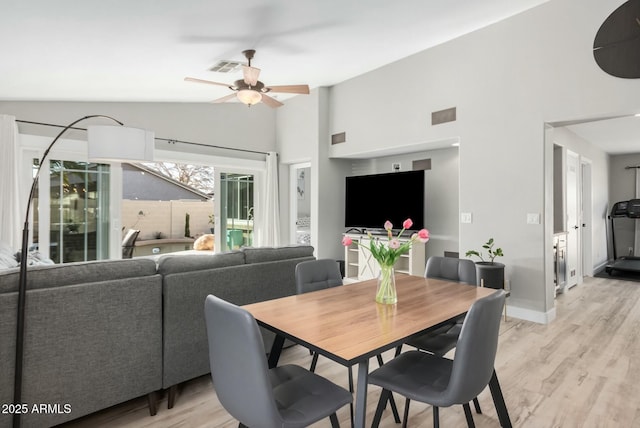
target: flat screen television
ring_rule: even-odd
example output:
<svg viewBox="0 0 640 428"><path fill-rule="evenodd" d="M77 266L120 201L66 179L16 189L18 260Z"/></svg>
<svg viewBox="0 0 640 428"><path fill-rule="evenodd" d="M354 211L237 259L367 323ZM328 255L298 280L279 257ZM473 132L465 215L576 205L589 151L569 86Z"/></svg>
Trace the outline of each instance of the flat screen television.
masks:
<svg viewBox="0 0 640 428"><path fill-rule="evenodd" d="M403 221L409 218L413 221L412 231L424 228L425 187L424 170L400 172L346 177L345 206L345 227L364 229L375 232L375 229L383 230L385 221L389 220L393 225L394 229L401 229Z"/></svg>

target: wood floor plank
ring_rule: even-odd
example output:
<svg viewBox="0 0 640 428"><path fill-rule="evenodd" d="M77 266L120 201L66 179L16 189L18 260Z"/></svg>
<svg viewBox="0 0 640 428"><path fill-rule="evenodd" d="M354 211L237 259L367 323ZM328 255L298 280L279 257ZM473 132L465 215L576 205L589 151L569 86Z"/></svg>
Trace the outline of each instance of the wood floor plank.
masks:
<svg viewBox="0 0 640 428"><path fill-rule="evenodd" d="M640 427L640 347L640 283L602 278L586 278L585 282L558 296L556 303L557 319L547 326L510 318L502 322L496 368L513 426L526 428L553 427ZM219 405L209 375L185 383L181 388L174 409L167 409L167 394L160 394L158 415L150 417L145 396L65 424L64 428L114 427L131 428L163 427L172 428L236 428L238 423ZM483 415L473 414L477 428L499 427L498 419L488 389L479 395ZM347 373L344 367L321 356L316 372L347 388ZM411 402L410 427L423 428L432 427L432 411L428 405ZM466 426L462 406L454 406L440 411L441 424L444 428ZM307 368L312 360L308 351L298 345L283 351L281 362L299 364ZM378 387L370 386L367 398L367 421L371 422L380 391ZM342 427L349 427L349 412L347 406L337 413ZM397 427L390 413L385 411L380 427ZM315 424L314 428L329 427L331 423L327 420ZM401 410L405 400L398 396L396 400ZM384 355L385 362L392 358L392 351ZM377 363L372 359L371 368L377 368Z"/></svg>

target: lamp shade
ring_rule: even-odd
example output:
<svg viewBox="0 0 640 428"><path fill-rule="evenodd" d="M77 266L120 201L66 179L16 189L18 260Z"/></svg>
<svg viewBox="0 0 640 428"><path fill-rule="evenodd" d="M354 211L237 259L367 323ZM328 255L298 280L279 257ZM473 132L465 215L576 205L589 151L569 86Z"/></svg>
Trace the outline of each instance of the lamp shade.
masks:
<svg viewBox="0 0 640 428"><path fill-rule="evenodd" d="M153 161L154 157L154 133L143 129L120 126L106 125L96 125L87 127L88 135L88 156L89 160L97 162L102 161L136 162L149 161Z"/></svg>
<svg viewBox="0 0 640 428"><path fill-rule="evenodd" d="M250 106L259 103L262 99L262 95L258 91L251 89L244 89L237 92L237 98L243 103Z"/></svg>

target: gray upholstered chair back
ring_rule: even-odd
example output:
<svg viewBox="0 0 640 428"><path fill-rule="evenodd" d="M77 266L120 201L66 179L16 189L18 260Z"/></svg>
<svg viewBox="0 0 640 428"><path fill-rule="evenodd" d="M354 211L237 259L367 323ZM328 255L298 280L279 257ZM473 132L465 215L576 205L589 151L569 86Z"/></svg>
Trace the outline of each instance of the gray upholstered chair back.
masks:
<svg viewBox="0 0 640 428"><path fill-rule="evenodd" d="M459 282L471 285L476 285L476 271L475 264L473 261L466 259L461 259L450 257L431 256L427 261L424 277L431 278L442 279Z"/></svg>
<svg viewBox="0 0 640 428"><path fill-rule="evenodd" d="M265 426L281 426L283 422L276 406L268 371L263 342L258 326L253 316L245 310L210 294L205 301L205 315L208 339L211 374L218 398L223 407L236 419L246 426L252 427Z"/></svg>
<svg viewBox="0 0 640 428"><path fill-rule="evenodd" d="M476 301L466 315L458 340L449 385L443 395L450 395L453 403L464 404L476 397L488 385L494 370L494 365L497 348L501 316L505 298L505 290L500 290L490 295Z"/></svg>
<svg viewBox="0 0 640 428"><path fill-rule="evenodd" d="M296 265L295 274L297 294L300 294L338 286L343 284L342 278L339 267L336 261L331 259L319 259L302 262Z"/></svg>

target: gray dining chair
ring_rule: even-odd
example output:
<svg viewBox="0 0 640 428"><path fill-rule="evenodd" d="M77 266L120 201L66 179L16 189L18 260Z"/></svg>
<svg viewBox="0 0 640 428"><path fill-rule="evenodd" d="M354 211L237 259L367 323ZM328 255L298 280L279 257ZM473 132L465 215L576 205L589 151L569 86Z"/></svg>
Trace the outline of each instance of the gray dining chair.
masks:
<svg viewBox="0 0 640 428"><path fill-rule="evenodd" d="M302 294L343 285L342 277L337 262L332 259L317 259L297 263L295 270L295 276L296 290L297 294ZM310 351L313 357L310 369L313 373L317 364L318 354L314 352ZM349 368L349 383L350 391L352 391L353 387L351 370Z"/></svg>
<svg viewBox="0 0 640 428"><path fill-rule="evenodd" d="M342 276L337 262L332 259L319 259L301 262L296 265L295 272L296 292L299 294L330 288L343 285ZM352 368L348 366L348 379L349 391L353 394L354 386ZM310 351L312 355L312 359L310 371L314 372L317 364L318 356L316 352ZM391 401L391 406L396 422L400 421L398 412L394 401ZM354 420L353 402L350 406L350 410L352 425ZM379 366L383 364L382 356L376 355Z"/></svg>
<svg viewBox="0 0 640 428"><path fill-rule="evenodd" d="M476 273L475 264L472 260L448 257L432 256L427 260L424 277L458 282L470 285L476 285ZM457 341L465 315L463 315L436 329L422 335L412 338L405 343L411 346L432 353L439 356L443 356L456 347ZM474 408L478 414L482 413L478 398L473 398ZM402 345L399 345L396 350L396 357L401 351Z"/></svg>
<svg viewBox="0 0 640 428"><path fill-rule="evenodd" d="M475 264L472 260L449 257L431 256L427 261L424 277L429 278L440 279L457 282L470 285L476 285L476 273ZM464 314L451 322L444 325L437 329L411 339L406 344L439 355L444 355L456 347L457 340L464 317Z"/></svg>
<svg viewBox="0 0 640 428"><path fill-rule="evenodd" d="M204 308L209 349L210 368L216 394L221 404L239 423L239 427L256 427L265 428L288 427L306 427L329 416L333 428L339 427L336 411L352 401L352 394L343 388L299 366L293 365L286 365L269 369L264 351L263 340L255 319L248 311L212 295L206 297Z"/></svg>
<svg viewBox="0 0 640 428"><path fill-rule="evenodd" d="M468 403L479 394L489 383L494 373L494 364L497 351L498 339L502 309L505 299L505 290L500 290L475 302L467 314L461 328L453 360L429 353L415 350L403 353L370 374L367 382L371 384L383 387L372 426L377 427L387 400L391 397L393 391L406 397L403 424L403 428L407 426L408 421L409 403L413 400L433 405L433 424L435 428L439 427L439 408L460 404L464 406L468 427L474 427L473 417Z"/></svg>
<svg viewBox="0 0 640 428"><path fill-rule="evenodd" d="M319 259L301 262L296 265L295 272L296 292L299 294L316 291L343 285L342 277L337 262L332 259ZM348 366L348 381L349 391L353 394L354 386L352 368ZM310 371L315 372L319 354L310 350L312 357ZM353 426L354 416L353 402L350 405L350 414Z"/></svg>

